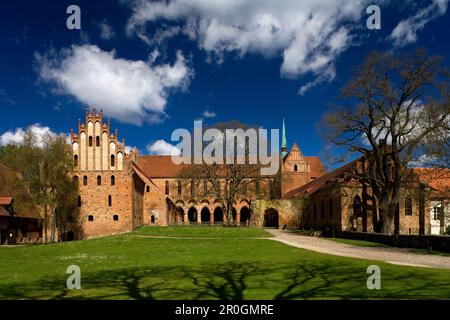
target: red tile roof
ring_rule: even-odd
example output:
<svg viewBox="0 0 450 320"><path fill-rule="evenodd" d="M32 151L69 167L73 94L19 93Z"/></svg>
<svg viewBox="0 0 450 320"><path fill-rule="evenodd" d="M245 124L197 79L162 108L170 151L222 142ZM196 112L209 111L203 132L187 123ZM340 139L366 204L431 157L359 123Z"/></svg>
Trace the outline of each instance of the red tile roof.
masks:
<svg viewBox="0 0 450 320"><path fill-rule="evenodd" d="M145 155L147 156L138 156L136 164L147 177L154 178L174 178L179 176L183 169L190 166L185 164L177 165L172 162L171 156ZM310 163L311 173L311 178L317 178L325 174L326 170L321 161L319 157L309 156L304 158Z"/></svg>
<svg viewBox="0 0 450 320"><path fill-rule="evenodd" d="M412 168L413 172L418 175L420 180L428 184L431 188L435 190L434 194L440 196L446 197L450 197L450 168Z"/></svg>
<svg viewBox="0 0 450 320"><path fill-rule="evenodd" d="M335 170L320 177L300 187L289 192L282 197L288 199L290 198L301 197L307 194L311 194L317 191L327 184L335 181L345 173L346 171L351 169L357 160L355 160L339 168L335 169Z"/></svg>
<svg viewBox="0 0 450 320"><path fill-rule="evenodd" d="M327 171L321 161L319 157L315 156L307 156L303 157L310 163L311 174L311 178L314 179L318 178L322 176L327 173Z"/></svg>
<svg viewBox="0 0 450 320"><path fill-rule="evenodd" d="M0 216L10 216L10 214L4 207L0 205Z"/></svg>
<svg viewBox="0 0 450 320"><path fill-rule="evenodd" d="M172 162L171 156L146 155L148 156L138 156L137 160L137 164L139 168L144 172L147 177L156 178L171 178L178 177L183 169L187 165L177 165Z"/></svg>
<svg viewBox="0 0 450 320"><path fill-rule="evenodd" d="M0 205L2 206L11 205L13 198L9 196L0 196Z"/></svg>

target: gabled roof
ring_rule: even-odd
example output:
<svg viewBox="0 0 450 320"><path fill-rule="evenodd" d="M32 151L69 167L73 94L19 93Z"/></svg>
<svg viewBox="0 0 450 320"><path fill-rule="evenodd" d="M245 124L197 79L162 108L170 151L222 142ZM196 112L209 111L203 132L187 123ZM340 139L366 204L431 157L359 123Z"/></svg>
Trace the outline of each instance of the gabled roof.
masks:
<svg viewBox="0 0 450 320"><path fill-rule="evenodd" d="M145 156L137 156L137 165L141 170L143 174L150 178L171 178L178 177L182 171L187 165L178 165L174 164L170 156L147 155Z"/></svg>
<svg viewBox="0 0 450 320"><path fill-rule="evenodd" d="M304 156L305 160L310 163L310 167L311 173L310 171L311 177L312 179L316 179L322 176L327 173L327 171L323 164L318 156Z"/></svg>
<svg viewBox="0 0 450 320"><path fill-rule="evenodd" d="M306 195L315 193L327 184L334 182L339 178L346 172L351 169L358 160L355 160L339 168L335 169L335 170L320 177L302 186L287 193L283 198L289 199L290 198L301 197Z"/></svg>
<svg viewBox="0 0 450 320"><path fill-rule="evenodd" d="M426 183L433 189L436 196L446 197L450 197L450 168L412 168L413 172L419 177L420 181Z"/></svg>
<svg viewBox="0 0 450 320"><path fill-rule="evenodd" d="M0 207L0 216L10 216L10 214L1 204Z"/></svg>
<svg viewBox="0 0 450 320"><path fill-rule="evenodd" d="M192 166L192 165L183 164L179 165L174 164L170 156L147 155L145 156L138 156L137 159L136 164L142 174L149 178L174 178L179 177L183 170ZM311 156L303 158L310 163L311 173L311 178L317 178L321 176L327 172L321 161L319 157Z"/></svg>
<svg viewBox="0 0 450 320"><path fill-rule="evenodd" d="M4 206L11 205L12 203L13 198L9 196L0 196L0 206Z"/></svg>

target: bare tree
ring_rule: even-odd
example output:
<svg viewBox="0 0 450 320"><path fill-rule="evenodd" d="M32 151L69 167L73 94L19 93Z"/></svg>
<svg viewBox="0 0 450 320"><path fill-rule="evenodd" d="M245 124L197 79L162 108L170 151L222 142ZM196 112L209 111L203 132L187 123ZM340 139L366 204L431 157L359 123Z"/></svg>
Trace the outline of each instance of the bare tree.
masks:
<svg viewBox="0 0 450 320"><path fill-rule="evenodd" d="M184 189L189 190L189 197L194 198L212 198L219 203L225 212L226 224L231 224L233 220L233 205L240 199L257 195L263 188L268 179L262 179L260 175L261 165L257 164L249 164L248 159L252 152L248 146L252 143L258 144L258 141L252 141L251 137L246 137L244 144L245 164L239 163L237 149L240 142L235 140L232 162L226 161L219 163L190 165L184 167L180 174L180 178L184 183ZM224 139L225 133L227 129L239 129L246 130L255 128L255 126L246 125L236 121L215 124L209 128L214 128L222 132L223 136L218 138ZM224 150L224 156L228 153Z"/></svg>
<svg viewBox="0 0 450 320"><path fill-rule="evenodd" d="M343 89L341 97L345 104L341 107L337 107L325 114L321 123L321 131L328 143L337 147L343 153L335 159L342 162L358 155L364 156L365 162L363 170L358 172L358 179L369 186L379 201L380 214L382 221L382 232L389 234L393 231L394 214L398 206L401 187L411 181L409 166L419 159L428 160L428 165L448 167L449 115L450 106L449 83L449 70L440 57L430 56L422 48L398 57L389 53L372 52L361 66L357 68L353 77Z"/></svg>

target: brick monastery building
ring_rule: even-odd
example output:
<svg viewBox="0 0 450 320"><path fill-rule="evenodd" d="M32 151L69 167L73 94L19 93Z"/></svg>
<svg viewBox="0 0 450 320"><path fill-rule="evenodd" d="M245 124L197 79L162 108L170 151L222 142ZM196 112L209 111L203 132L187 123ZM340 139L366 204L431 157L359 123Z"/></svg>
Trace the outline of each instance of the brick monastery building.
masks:
<svg viewBox="0 0 450 320"><path fill-rule="evenodd" d="M87 238L127 232L144 225L199 224L221 224L224 219L224 213L219 203L211 198L200 199L190 197L189 189L180 177L181 166L175 165L170 156L140 155L135 149L127 153L125 149L125 140L120 141L117 130L111 133L110 121L103 122L103 112L98 112L94 109L92 113L87 111L84 124L79 120L77 132L71 132L70 137L74 162L76 168L73 177L79 183L78 211L67 234L67 240ZM375 212L375 200L369 196L370 192L354 184L336 184L344 172L350 168L350 164L328 174L318 157L303 155L297 144L287 150L286 137L283 122L283 129L280 168L276 176L263 177L254 183L254 188L236 202L233 208L233 222L238 225L259 227L268 226L278 227L285 225L292 227L332 228L338 230L377 231ZM406 215L404 205L400 207L396 221L395 232L409 234L429 233L429 219L424 216L428 211L418 209L424 205L419 198L408 199ZM276 188L274 181L279 181ZM335 191L329 193L330 187Z"/></svg>

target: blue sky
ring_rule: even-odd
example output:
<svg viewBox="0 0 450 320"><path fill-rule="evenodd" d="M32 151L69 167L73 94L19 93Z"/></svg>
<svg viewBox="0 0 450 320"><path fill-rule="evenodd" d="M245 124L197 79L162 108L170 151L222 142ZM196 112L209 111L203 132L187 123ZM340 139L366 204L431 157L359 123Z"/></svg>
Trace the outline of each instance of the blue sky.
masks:
<svg viewBox="0 0 450 320"><path fill-rule="evenodd" d="M201 0L152 1L72 1L3 1L0 10L0 145L20 138L21 130L33 125L42 132L68 133L71 128L76 129L78 117L83 119L85 107L97 107L111 116L112 130L117 129L128 145L136 147L144 153L158 140L169 142L172 131L177 128L191 128L195 119L203 118L207 124L235 119L267 128L279 128L285 116L289 146L296 141L305 155L319 155L324 149L316 123L335 100L341 87L348 80L352 68L359 64L369 51L378 50L400 52L420 47L450 59L448 0L410 1L327 1L323 0L309 1L234 0L217 2ZM81 8L81 30L69 30L66 26L66 8L73 3ZM375 3L381 7L381 30L368 30L366 7Z"/></svg>

